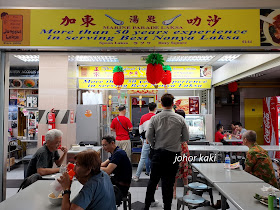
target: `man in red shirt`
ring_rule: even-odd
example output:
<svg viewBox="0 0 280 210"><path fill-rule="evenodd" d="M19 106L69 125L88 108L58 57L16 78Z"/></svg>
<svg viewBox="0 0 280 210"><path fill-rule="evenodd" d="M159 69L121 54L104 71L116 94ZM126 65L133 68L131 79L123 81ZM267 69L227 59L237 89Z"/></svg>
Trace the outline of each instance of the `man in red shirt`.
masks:
<svg viewBox="0 0 280 210"><path fill-rule="evenodd" d="M224 142L222 141L227 139L226 138L222 133L224 129L222 124L217 124L217 127L216 125L217 132L215 134L215 142Z"/></svg>
<svg viewBox="0 0 280 210"><path fill-rule="evenodd" d="M112 123L111 124L111 130L114 132L116 132L116 143L115 141L116 146L118 146L126 152L129 159L131 158L131 143L129 135L129 131L132 131L133 127L131 122L126 116L125 118L126 111L126 107L124 106L120 106L119 109L119 116L113 119Z"/></svg>

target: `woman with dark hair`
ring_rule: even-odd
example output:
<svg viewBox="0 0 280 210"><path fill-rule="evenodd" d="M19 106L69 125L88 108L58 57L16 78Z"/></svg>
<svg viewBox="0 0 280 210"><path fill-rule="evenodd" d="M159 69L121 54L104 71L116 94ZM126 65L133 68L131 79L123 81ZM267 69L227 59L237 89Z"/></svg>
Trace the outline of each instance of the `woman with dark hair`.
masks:
<svg viewBox="0 0 280 210"><path fill-rule="evenodd" d="M79 153L75 156L76 164L74 168L75 175L78 180L83 186L83 187L76 197L72 201L70 204L70 190L72 182L67 172L60 177L59 182L63 188L62 210L70 209L77 210L87 209L88 210L97 210L101 209L116 210L116 206L115 197L113 186L109 177L106 173L100 170L101 161L98 152L88 150Z"/></svg>
<svg viewBox="0 0 280 210"><path fill-rule="evenodd" d="M177 180L179 179L183 179L184 186L188 184L188 180L189 168L188 159L190 155L187 142L183 142L181 143L182 153L181 151L182 160L179 164L178 172L177 172L174 185L173 194L173 198L176 199L176 192ZM184 110L180 109L176 110L175 109L175 114L176 113L180 115L185 118L185 114Z"/></svg>

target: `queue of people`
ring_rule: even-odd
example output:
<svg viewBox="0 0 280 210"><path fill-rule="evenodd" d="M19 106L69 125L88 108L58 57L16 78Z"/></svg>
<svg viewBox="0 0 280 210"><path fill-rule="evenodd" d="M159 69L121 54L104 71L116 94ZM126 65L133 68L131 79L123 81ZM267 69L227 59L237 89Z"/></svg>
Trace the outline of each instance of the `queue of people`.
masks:
<svg viewBox="0 0 280 210"><path fill-rule="evenodd" d="M127 195L131 184L131 180L138 181L145 161L150 177L146 191L145 204L145 210L158 204L154 197L157 186L160 180L162 185L162 194L164 209L171 210L172 198L176 198L176 187L177 179L183 179L184 186L188 184L189 165L186 158L180 163L175 161L177 156L184 155L189 156L188 144L189 136L189 131L185 119L185 114L183 110L179 110L173 111L174 99L173 95L169 94L164 94L161 98L163 111L155 115L156 103L149 103L149 113L142 116L139 127L143 143L143 147L141 157L136 174L132 178L132 168L130 160L130 153L125 151L128 150L130 142L128 132L132 129L132 125L128 118L125 117L125 107L120 107L120 116L112 121L111 129L116 132L116 139L110 135L102 137L102 146L105 151L111 154L110 158L102 163L98 153L94 151L90 150L78 153L75 158L76 163L74 169L77 180L84 186L76 197L70 203L71 186L72 182L68 174L64 173L58 181L63 188L63 192L62 209L116 209L116 205L119 201L116 200L116 189L118 189L123 197ZM243 145L250 147L246 157L245 166L245 171L278 188L278 184L275 175L271 160L266 151L261 148L256 142L257 137L256 132L244 129L241 123L233 123L232 129L232 135L242 135ZM31 176L36 173L42 176L59 172L59 168L53 168L53 162L59 167L62 163L67 152L66 147L61 147L63 155L60 157L57 151L61 143L62 133L61 131L54 129L47 132L46 137L46 143L35 153L28 166L27 175ZM225 138L223 134L223 125L218 124L215 137L215 141L223 142Z"/></svg>

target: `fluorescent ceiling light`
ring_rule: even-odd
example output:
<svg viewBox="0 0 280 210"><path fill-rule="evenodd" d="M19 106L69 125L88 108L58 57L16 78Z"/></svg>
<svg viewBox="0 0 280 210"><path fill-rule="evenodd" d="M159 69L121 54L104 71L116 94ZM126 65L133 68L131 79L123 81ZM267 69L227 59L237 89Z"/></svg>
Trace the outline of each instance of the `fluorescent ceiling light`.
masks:
<svg viewBox="0 0 280 210"><path fill-rule="evenodd" d="M76 56L69 56L69 60L71 61L86 62L119 62L118 58L115 56L90 56L78 55Z"/></svg>
<svg viewBox="0 0 280 210"><path fill-rule="evenodd" d="M13 56L25 62L38 62L39 60L39 55L15 55Z"/></svg>
<svg viewBox="0 0 280 210"><path fill-rule="evenodd" d="M211 60L211 59L215 57L216 56L202 55L200 56L168 56L166 62L207 62Z"/></svg>
<svg viewBox="0 0 280 210"><path fill-rule="evenodd" d="M239 57L241 55L225 55L221 57L218 61L223 62L229 62Z"/></svg>

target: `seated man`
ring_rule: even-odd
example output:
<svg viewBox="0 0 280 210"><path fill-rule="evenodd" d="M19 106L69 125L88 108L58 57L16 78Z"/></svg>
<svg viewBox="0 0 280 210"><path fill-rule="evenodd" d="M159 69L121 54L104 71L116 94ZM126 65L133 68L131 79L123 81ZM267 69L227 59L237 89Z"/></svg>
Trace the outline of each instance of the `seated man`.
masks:
<svg viewBox="0 0 280 210"><path fill-rule="evenodd" d="M265 150L256 143L256 140L257 136L255 131L249 130L244 133L242 137L243 139L243 145L245 145L249 147L249 151L247 153L245 163L245 171L259 178L273 186L277 188L278 188L278 185L275 174L271 159L268 155L267 151Z"/></svg>
<svg viewBox="0 0 280 210"><path fill-rule="evenodd" d="M118 187L121 191L124 196L127 195L130 186L132 175L132 168L131 163L125 151L121 149L117 146L115 144L115 138L112 136L107 135L109 136L104 136L102 139L102 145L104 150L111 153L111 157L102 163L101 164L101 170L105 171L108 175L113 174L115 175L111 178L112 183Z"/></svg>
<svg viewBox="0 0 280 210"><path fill-rule="evenodd" d="M226 143L223 141L227 139L226 138L222 133L224 129L222 124L217 124L216 127L217 132L215 134L215 142L219 142Z"/></svg>
<svg viewBox="0 0 280 210"><path fill-rule="evenodd" d="M238 133L235 135L233 135L237 138L238 138L242 139L242 135L247 131L245 128L243 128L241 123L239 122L237 122L234 124Z"/></svg>
<svg viewBox="0 0 280 210"><path fill-rule="evenodd" d="M63 155L60 157L57 150L61 143L62 135L64 134L59 130L55 129L51 129L53 130L48 131L45 136L46 142L41 148L39 148L30 161L27 170L27 177L31 176L33 174L37 173L41 175L41 176L51 174L58 173L60 168L53 168L53 162L55 162L58 167L61 165L67 153L67 149L65 147L61 147L62 152L63 150Z"/></svg>

